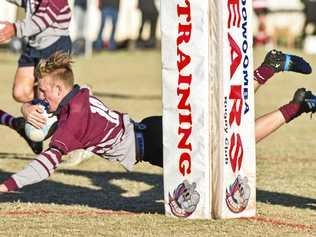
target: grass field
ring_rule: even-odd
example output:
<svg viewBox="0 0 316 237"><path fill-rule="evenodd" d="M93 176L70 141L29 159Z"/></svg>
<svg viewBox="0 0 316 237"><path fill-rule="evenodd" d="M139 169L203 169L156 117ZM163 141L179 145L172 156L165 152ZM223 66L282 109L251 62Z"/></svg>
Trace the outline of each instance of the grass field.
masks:
<svg viewBox="0 0 316 237"><path fill-rule="evenodd" d="M316 236L316 151L315 147L316 117L311 119L308 115L304 115L282 128L274 134L257 145L257 217L249 219L221 220L180 220L164 217L162 169L144 164L138 165L135 172L128 173L118 164L105 161L100 158L94 157L75 167L58 169L47 181L25 188L18 192L0 195L0 236L153 236ZM128 113L137 120L150 115L158 115L162 114L161 95L160 51L150 51L146 52L134 51L135 52L107 53L99 54L90 59L77 59L74 68L78 83L91 85L94 91L108 106ZM277 108L290 100L296 88L307 87L316 92L316 72L309 76L303 76L292 73L281 73L264 86L256 95L256 112L258 116ZM0 180L19 170L34 157L25 143L11 130L1 126L0 131L2 138L0 144ZM1 74L0 99L0 108L14 114L19 114L19 107L11 97L12 80L16 67L17 56L0 51L0 70ZM256 49L255 54L255 66L263 59L265 53L264 49ZM316 57L306 56L309 61L316 67Z"/></svg>

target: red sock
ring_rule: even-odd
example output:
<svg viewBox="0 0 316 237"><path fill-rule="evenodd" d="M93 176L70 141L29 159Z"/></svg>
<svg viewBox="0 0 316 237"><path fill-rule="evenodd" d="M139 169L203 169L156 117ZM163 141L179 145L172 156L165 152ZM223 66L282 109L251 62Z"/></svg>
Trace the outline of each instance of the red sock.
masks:
<svg viewBox="0 0 316 237"><path fill-rule="evenodd" d="M13 123L14 117L11 115L1 110L0 111L0 124L11 127L11 128L15 129L15 124Z"/></svg>
<svg viewBox="0 0 316 237"><path fill-rule="evenodd" d="M289 103L289 104L284 105L279 108L279 109L287 123L301 114L299 111L300 111L300 104L293 103Z"/></svg>
<svg viewBox="0 0 316 237"><path fill-rule="evenodd" d="M18 187L15 181L12 177L9 178L5 181L2 183L7 187L8 191L13 191L18 189Z"/></svg>
<svg viewBox="0 0 316 237"><path fill-rule="evenodd" d="M263 84L274 75L274 73L273 69L267 66L259 66L254 72L254 78L258 83L262 85Z"/></svg>

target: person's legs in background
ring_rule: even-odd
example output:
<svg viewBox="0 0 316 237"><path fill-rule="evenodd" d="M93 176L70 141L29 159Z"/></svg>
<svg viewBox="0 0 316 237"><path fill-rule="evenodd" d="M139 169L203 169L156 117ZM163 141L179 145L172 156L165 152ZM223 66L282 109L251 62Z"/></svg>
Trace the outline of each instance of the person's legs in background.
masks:
<svg viewBox="0 0 316 237"><path fill-rule="evenodd" d="M118 10L114 8L106 8L106 16L110 17L112 22L112 28L109 41L108 49L111 50L115 50L116 48L115 36L117 23L118 17Z"/></svg>
<svg viewBox="0 0 316 237"><path fill-rule="evenodd" d="M157 24L158 16L158 12L154 14L153 13L150 17L149 15L150 29L150 37L148 41L148 46L155 47L156 45L156 34Z"/></svg>
<svg viewBox="0 0 316 237"><path fill-rule="evenodd" d="M76 36L73 42L73 49L72 53L77 56L79 55L83 55L85 54L86 46L85 28L86 18L86 9L80 6L75 6L73 12L74 17L75 21L76 29Z"/></svg>
<svg viewBox="0 0 316 237"><path fill-rule="evenodd" d="M295 91L293 98L290 102L280 107L279 109L264 115L256 119L255 126L255 130L256 142L260 141L278 129L286 123L288 123L299 116L304 113L316 113L316 96L311 93L313 92L308 91L304 88L300 88Z"/></svg>
<svg viewBox="0 0 316 237"><path fill-rule="evenodd" d="M141 47L141 45L143 42L142 35L144 27L145 21L144 13L143 11L139 11L141 12L141 23L139 29L137 41L137 47Z"/></svg>
<svg viewBox="0 0 316 237"><path fill-rule="evenodd" d="M106 13L107 13L104 7L101 11L101 22L98 35L96 41L94 41L93 46L94 49L97 50L102 50L103 48L103 35L104 29L106 18Z"/></svg>
<svg viewBox="0 0 316 237"><path fill-rule="evenodd" d="M76 26L76 33L77 31L76 39L83 39L85 38L84 34L86 17L86 10L79 6L75 6L73 12L75 20Z"/></svg>

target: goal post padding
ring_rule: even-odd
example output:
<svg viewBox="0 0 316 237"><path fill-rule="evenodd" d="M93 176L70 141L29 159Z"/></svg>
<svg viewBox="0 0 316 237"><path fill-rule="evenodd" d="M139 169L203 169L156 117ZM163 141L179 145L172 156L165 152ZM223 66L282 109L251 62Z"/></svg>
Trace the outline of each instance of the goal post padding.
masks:
<svg viewBox="0 0 316 237"><path fill-rule="evenodd" d="M161 0L162 55L163 75L163 128L164 134L163 138L164 158L164 181L166 214L180 217L203 218L211 218L211 165L209 157L209 107L208 102L209 98L208 61L208 43L209 39L208 20L208 1L187 1ZM184 196L190 196L189 200L185 200Z"/></svg>
<svg viewBox="0 0 316 237"><path fill-rule="evenodd" d="M213 1L209 1L210 5L210 68L209 66L210 76L211 90L215 96L211 96L210 110L215 112L211 113L212 117L211 137L219 140L212 143L211 156L213 168L212 172L213 182L213 217L218 218L249 217L256 215L256 168L255 145L255 125L254 102L253 63L253 50L252 43L253 39L252 28L252 0L217 0Z"/></svg>
<svg viewBox="0 0 316 237"><path fill-rule="evenodd" d="M212 0L161 0L162 63L163 89L163 137L164 159L164 194L166 215L183 218L225 218L245 216L251 216L255 214L255 158L252 62L251 0Z"/></svg>

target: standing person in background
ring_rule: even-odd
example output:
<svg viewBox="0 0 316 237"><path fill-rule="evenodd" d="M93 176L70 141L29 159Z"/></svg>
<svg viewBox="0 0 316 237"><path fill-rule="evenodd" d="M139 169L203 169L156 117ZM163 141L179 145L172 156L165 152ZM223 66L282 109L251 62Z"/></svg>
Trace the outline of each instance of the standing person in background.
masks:
<svg viewBox="0 0 316 237"><path fill-rule="evenodd" d="M155 0L139 0L138 7L141 12L141 23L138 36L137 42L137 46L141 48L154 48L156 45L156 32L157 22L159 14L158 10L155 4ZM149 39L145 40L145 42L142 38L142 35L144 27L144 25L147 21L150 25L150 34Z"/></svg>
<svg viewBox="0 0 316 237"><path fill-rule="evenodd" d="M255 46L260 45L266 45L271 39L272 38L268 35L266 27L266 17L268 13L268 5L267 0L253 0L253 8L258 20L258 27L256 32L254 36L254 44Z"/></svg>
<svg viewBox="0 0 316 237"><path fill-rule="evenodd" d="M306 36L307 32L306 32L308 24L313 24L313 28L312 35L316 35L316 0L301 0L304 6L304 10L305 20L304 25L302 31L302 40L304 40Z"/></svg>
<svg viewBox="0 0 316 237"><path fill-rule="evenodd" d="M86 19L87 7L87 0L75 0L74 3L74 7L73 12L74 16L74 20L76 27L76 37L74 41L73 42L73 54L76 55L80 55L84 54L85 50L85 45L86 41L85 36L85 31L86 27L85 26L87 18Z"/></svg>
<svg viewBox="0 0 316 237"><path fill-rule="evenodd" d="M112 22L112 30L110 36L108 47L109 50L115 50L116 48L115 35L117 22L118 18L118 14L119 10L120 0L98 0L97 3L99 10L100 8L101 14L101 22L99 32L96 40L93 44L93 48L98 51L103 49L104 44L103 39L103 34L105 23L107 18L110 18Z"/></svg>
<svg viewBox="0 0 316 237"><path fill-rule="evenodd" d="M77 31L76 39L81 39L85 38L84 34L86 18L87 6L87 0L75 0L74 3L74 18L76 25L76 33Z"/></svg>
<svg viewBox="0 0 316 237"><path fill-rule="evenodd" d="M71 50L71 41L69 35L69 25L71 18L71 10L67 0L7 0L7 1L25 9L26 14L24 19L12 23L5 21L0 23L5 26L0 30L0 44L4 43L15 37L23 39L27 44L24 48L18 61L18 68L17 68L13 85L12 96L17 102L24 103L22 107L23 115L25 119L19 118L15 118L0 109L0 124L9 126L16 130L29 143L34 153L40 153L42 149L42 143L33 143L26 137L23 129L25 120L30 121L36 126L46 120L42 114L43 110L37 105L32 105L31 101L36 97L36 79L34 75L34 71L36 66L41 59L47 58L54 53L58 51L64 52L69 54Z"/></svg>

